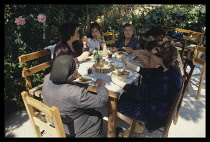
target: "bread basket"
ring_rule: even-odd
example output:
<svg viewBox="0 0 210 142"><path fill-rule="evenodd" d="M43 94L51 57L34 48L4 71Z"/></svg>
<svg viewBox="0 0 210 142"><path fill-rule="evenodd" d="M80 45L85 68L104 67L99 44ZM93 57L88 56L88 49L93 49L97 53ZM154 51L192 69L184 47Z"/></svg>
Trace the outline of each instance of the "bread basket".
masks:
<svg viewBox="0 0 210 142"><path fill-rule="evenodd" d="M112 67L108 62L98 62L100 63L95 63L93 66L96 72L101 73L108 73Z"/></svg>

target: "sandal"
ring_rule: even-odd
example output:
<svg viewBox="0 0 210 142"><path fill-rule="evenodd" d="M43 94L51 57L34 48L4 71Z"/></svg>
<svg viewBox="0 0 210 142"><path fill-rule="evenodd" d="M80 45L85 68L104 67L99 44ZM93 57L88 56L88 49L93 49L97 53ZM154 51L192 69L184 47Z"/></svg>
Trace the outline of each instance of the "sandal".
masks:
<svg viewBox="0 0 210 142"><path fill-rule="evenodd" d="M134 132L138 133L142 133L143 131L144 130L142 124L141 126L139 122L137 122L135 126ZM131 127L130 127L124 132L123 136L124 138L128 138L130 133Z"/></svg>

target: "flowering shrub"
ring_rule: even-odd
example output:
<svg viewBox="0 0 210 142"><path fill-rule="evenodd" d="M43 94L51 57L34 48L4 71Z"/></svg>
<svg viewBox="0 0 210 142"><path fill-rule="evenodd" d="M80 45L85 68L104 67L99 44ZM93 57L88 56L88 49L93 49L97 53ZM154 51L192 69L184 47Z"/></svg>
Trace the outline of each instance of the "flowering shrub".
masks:
<svg viewBox="0 0 210 142"><path fill-rule="evenodd" d="M19 18L15 18L15 21L13 21L17 24L15 25L24 25L26 23L25 18L22 18L22 16L17 17ZM37 17L39 22L42 23L46 22L46 15L41 13L41 15L40 13Z"/></svg>
<svg viewBox="0 0 210 142"><path fill-rule="evenodd" d="M45 14L41 14L43 13L40 14L36 17L38 17L38 20L40 23L44 23L46 21L46 17Z"/></svg>
<svg viewBox="0 0 210 142"><path fill-rule="evenodd" d="M18 25L24 25L26 23L25 18L22 18L22 16L19 16L17 19L16 17L14 22Z"/></svg>

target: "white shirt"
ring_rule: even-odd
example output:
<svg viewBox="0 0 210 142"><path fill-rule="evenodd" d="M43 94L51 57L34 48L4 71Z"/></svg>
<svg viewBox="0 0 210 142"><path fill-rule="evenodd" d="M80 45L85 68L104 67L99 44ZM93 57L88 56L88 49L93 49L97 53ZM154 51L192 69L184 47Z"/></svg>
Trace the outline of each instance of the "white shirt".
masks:
<svg viewBox="0 0 210 142"><path fill-rule="evenodd" d="M96 39L92 38L94 39L88 38L87 45L89 47L89 51L92 52L94 49L95 51L95 47L96 48L100 49L100 42ZM102 36L102 42L105 42L104 38Z"/></svg>

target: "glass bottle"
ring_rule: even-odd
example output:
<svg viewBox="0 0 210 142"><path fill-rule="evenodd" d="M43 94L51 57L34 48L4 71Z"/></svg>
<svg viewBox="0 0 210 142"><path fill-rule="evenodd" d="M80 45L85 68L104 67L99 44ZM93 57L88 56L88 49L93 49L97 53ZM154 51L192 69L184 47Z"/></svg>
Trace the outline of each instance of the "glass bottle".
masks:
<svg viewBox="0 0 210 142"><path fill-rule="evenodd" d="M108 53L108 51L106 45L106 43L103 48L102 55L102 57L106 57Z"/></svg>
<svg viewBox="0 0 210 142"><path fill-rule="evenodd" d="M95 49L96 51L94 55L94 57L95 63L101 62L100 61L100 57L98 52L98 48Z"/></svg>

